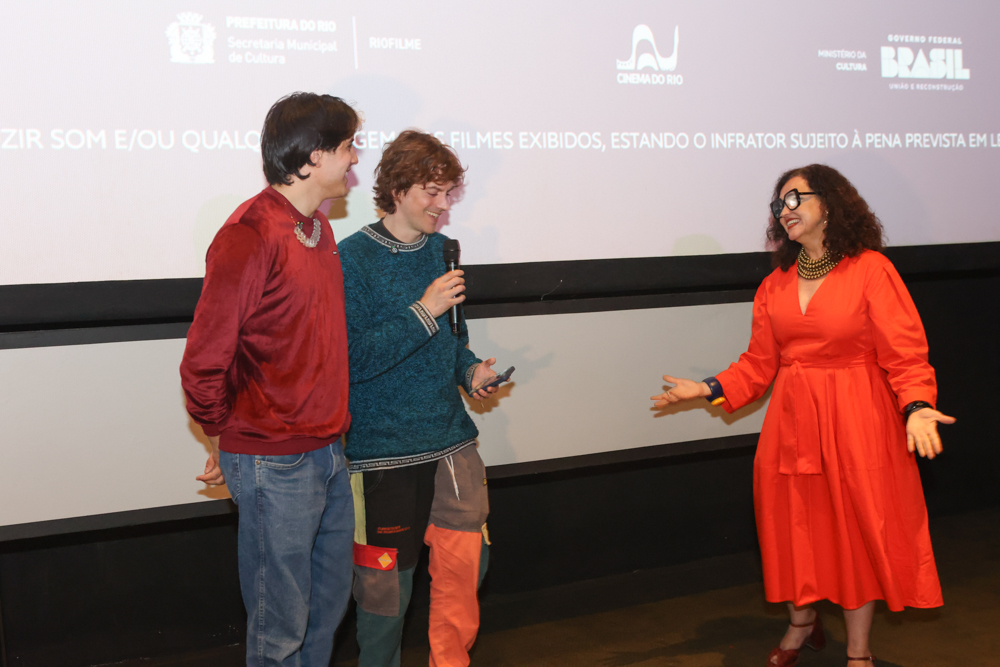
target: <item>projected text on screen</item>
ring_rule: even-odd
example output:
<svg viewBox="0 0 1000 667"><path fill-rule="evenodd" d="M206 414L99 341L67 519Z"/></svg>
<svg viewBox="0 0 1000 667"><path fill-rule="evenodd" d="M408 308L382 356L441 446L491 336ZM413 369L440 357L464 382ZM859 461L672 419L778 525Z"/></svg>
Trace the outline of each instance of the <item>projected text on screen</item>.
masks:
<svg viewBox="0 0 1000 667"><path fill-rule="evenodd" d="M372 172L383 147L408 126L430 131L456 149L469 170L460 205L443 223L445 233L461 240L467 263L501 263L761 251L771 185L783 170L817 161L842 169L877 211L893 245L1000 241L1000 227L982 197L955 196L959 192L989 193L1000 159L1000 130L993 115L1000 102L992 33L1000 8L984 3L842 3L828 7L788 2L651 2L599 7L568 17L563 2L509 2L502 11L478 6L303 2L294 5L187 0L141 7L122 2L74 3L54 1L11 7L0 29L0 60L5 93L0 101L0 161L4 243L0 245L0 284L199 277L203 273L205 249L230 212L265 186L260 166L260 126L273 101L294 90L326 92L348 99L366 118L355 139L361 160L348 198L326 205L338 239L377 219L371 194Z"/></svg>

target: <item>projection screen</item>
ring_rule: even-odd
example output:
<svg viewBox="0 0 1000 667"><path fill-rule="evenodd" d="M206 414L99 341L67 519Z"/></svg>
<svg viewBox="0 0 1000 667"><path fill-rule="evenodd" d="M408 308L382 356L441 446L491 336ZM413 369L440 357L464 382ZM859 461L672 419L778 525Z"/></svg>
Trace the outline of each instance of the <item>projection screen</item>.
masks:
<svg viewBox="0 0 1000 667"><path fill-rule="evenodd" d="M1000 7L988 2L679 2L577 3L513 0L501 3L319 2L59 2L5 3L0 33L0 155L3 244L0 248L0 284L200 277L208 243L233 208L262 188L258 133L269 105L290 91L305 90L342 95L364 113L355 184L346 200L328 205L339 238L376 219L371 197L372 172L383 146L406 127L424 128L455 147L468 169L468 183L444 230L462 241L465 263L505 263L760 251L770 187L786 168L821 160L842 169L876 208L894 245L997 241L1000 230L980 215L982 192L990 192L1000 156L998 64L993 37Z"/></svg>
<svg viewBox="0 0 1000 667"><path fill-rule="evenodd" d="M806 3L783 0L571 3L548 0L466 3L169 0L161 3L40 1L3 4L0 45L0 285L200 278L212 236L238 204L265 188L258 148L263 117L276 99L298 90L335 94L355 105L365 119L354 140L360 157L347 198L323 204L339 240L376 219L371 176L383 147L407 127L423 128L453 146L468 169L467 181L441 231L461 241L465 265L761 252L772 184L788 168L821 161L844 171L877 212L893 246L1000 241L990 200L1000 164L1000 63L994 55L1000 6L992 2L901 0ZM91 344L20 344L31 332L0 332L0 416L4 465L0 467L0 540L9 526L199 503L226 495L194 481L205 459L205 439L185 414L177 371L185 334ZM735 418L703 407L657 413L648 407L663 371L700 377L716 372L746 347L750 304L722 302L701 305L470 320L474 350L519 368L496 403L469 406L482 433L483 457L492 466L755 433L764 413L759 402ZM39 466L51 472L44 483L23 472Z"/></svg>

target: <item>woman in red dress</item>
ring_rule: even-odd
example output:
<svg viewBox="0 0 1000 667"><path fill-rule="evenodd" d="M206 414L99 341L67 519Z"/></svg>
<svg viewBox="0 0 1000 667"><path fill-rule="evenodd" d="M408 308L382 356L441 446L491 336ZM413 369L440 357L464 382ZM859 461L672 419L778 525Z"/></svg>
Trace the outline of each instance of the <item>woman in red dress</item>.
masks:
<svg viewBox="0 0 1000 667"><path fill-rule="evenodd" d="M825 165L812 165L785 173L776 184L769 233L776 269L763 281L754 299L752 335L748 351L720 375L701 382L664 376L675 387L653 398L657 407L702 396L731 412L762 397L773 381L774 388L761 433L754 466L755 513L762 556L766 599L787 602L792 621L780 644L770 655L768 664L789 667L796 664L802 645L820 649L826 641L813 602L826 598L844 608L849 666L873 665L868 638L876 599L885 601L891 611L912 607L938 607L943 602L928 530L926 509L914 453L931 458L942 451L936 424L955 421L936 410L936 375L928 362L926 337L917 311L895 268L880 252L884 247L882 226L855 188L837 171Z"/></svg>

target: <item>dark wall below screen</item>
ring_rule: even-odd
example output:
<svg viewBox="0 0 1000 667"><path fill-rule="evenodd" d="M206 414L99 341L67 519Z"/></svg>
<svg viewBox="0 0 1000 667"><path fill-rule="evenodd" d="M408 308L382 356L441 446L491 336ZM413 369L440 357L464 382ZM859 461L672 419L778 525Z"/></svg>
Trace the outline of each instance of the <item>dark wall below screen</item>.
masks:
<svg viewBox="0 0 1000 667"><path fill-rule="evenodd" d="M244 618L236 573L235 516L224 516L4 543L0 544L0 603L9 665L86 665L236 643L242 638ZM494 543L485 596L531 591L564 583L754 550L756 545L752 503L752 447L491 481L490 533ZM995 379L1000 376L1000 275L993 271L980 274L924 275L907 281L928 332L932 362L938 372L941 410L959 418L958 424L943 429L946 451L938 460L920 463L931 517L1000 504L1000 456L990 424L1000 397Z"/></svg>

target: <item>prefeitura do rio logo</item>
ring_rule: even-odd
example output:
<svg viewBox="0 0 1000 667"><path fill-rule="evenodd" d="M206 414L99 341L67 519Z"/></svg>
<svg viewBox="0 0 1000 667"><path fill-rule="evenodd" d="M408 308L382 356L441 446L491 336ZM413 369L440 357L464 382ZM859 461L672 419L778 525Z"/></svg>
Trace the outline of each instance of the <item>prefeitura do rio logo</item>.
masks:
<svg viewBox="0 0 1000 667"><path fill-rule="evenodd" d="M201 23L203 16L193 12L185 12L177 15L177 20L169 25L166 31L171 53L171 62L186 64L214 64L214 51L213 44L216 37L216 30L211 24Z"/></svg>

